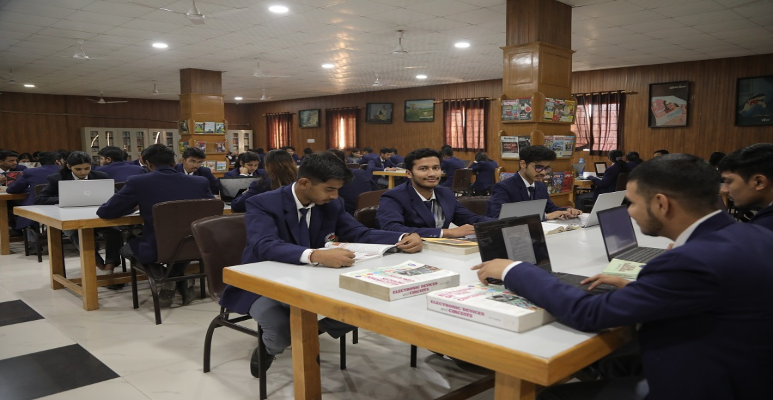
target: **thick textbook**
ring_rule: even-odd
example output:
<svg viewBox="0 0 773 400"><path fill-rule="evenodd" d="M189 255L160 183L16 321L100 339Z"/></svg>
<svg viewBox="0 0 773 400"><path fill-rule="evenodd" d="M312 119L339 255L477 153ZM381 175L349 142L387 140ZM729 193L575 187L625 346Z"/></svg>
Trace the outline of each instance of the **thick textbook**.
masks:
<svg viewBox="0 0 773 400"><path fill-rule="evenodd" d="M423 238L425 249L450 253L455 254L466 255L479 252L477 242L470 241L466 240L446 238Z"/></svg>
<svg viewBox="0 0 773 400"><path fill-rule="evenodd" d="M427 295L427 307L431 310L516 332L522 332L533 329L553 321L554 317L542 308L537 306L526 299L511 292L500 285L484 285L480 283L475 283L432 292Z"/></svg>
<svg viewBox="0 0 773 400"><path fill-rule="evenodd" d="M413 261L407 261L399 265L366 269L344 273L339 276L339 287L380 299L390 301L429 293L436 290L459 286L459 273Z"/></svg>
<svg viewBox="0 0 773 400"><path fill-rule="evenodd" d="M630 280L636 280L642 268L646 264L616 259L615 257L602 272L602 274L620 277Z"/></svg>

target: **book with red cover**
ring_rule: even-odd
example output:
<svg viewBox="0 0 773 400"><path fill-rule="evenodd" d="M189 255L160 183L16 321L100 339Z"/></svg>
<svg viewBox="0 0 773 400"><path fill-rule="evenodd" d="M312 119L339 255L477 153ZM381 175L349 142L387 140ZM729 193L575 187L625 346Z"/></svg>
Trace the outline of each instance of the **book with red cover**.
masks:
<svg viewBox="0 0 773 400"><path fill-rule="evenodd" d="M565 172L564 172L562 188L561 187L561 192L571 192L573 189L574 179L573 172L569 171Z"/></svg>

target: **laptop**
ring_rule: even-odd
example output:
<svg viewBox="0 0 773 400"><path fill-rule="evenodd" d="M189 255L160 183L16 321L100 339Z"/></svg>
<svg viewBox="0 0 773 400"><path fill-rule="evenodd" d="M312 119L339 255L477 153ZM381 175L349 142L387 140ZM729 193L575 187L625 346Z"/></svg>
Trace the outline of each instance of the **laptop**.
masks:
<svg viewBox="0 0 773 400"><path fill-rule="evenodd" d="M584 228L599 224L598 215L599 212L605 210L615 207L620 206L625 198L626 190L609 193L600 194L593 206L591 213L583 213L576 218L564 220L554 220L549 222L566 225L577 224Z"/></svg>
<svg viewBox="0 0 773 400"><path fill-rule="evenodd" d="M539 215L542 220L544 216L547 199L539 199L537 200L525 201L509 203L504 203L500 211L499 219L514 217L519 217L529 215Z"/></svg>
<svg viewBox="0 0 773 400"><path fill-rule="evenodd" d="M547 245L541 222L541 218L537 215L527 215L529 216L509 218L474 224L480 255L483 262L498 258L529 262L550 273L558 279L563 282L587 291L588 286L579 283L588 277L572 274L553 272L551 264ZM588 293L597 294L605 293L616 288L610 285L601 285Z"/></svg>
<svg viewBox="0 0 773 400"><path fill-rule="evenodd" d="M227 178L225 177L219 178L220 192L220 197L224 202L229 203L243 192L248 189L253 182L264 178L261 177L248 176L250 177L231 177Z"/></svg>
<svg viewBox="0 0 773 400"><path fill-rule="evenodd" d="M576 177L580 177L584 175L583 174L585 167L585 163L575 163L577 164L573 164L574 172L575 170L575 175Z"/></svg>
<svg viewBox="0 0 773 400"><path fill-rule="evenodd" d="M100 206L113 196L115 189L115 183L113 179L98 179L94 180L65 180L59 181L59 202L57 206L63 208L71 207Z"/></svg>
<svg viewBox="0 0 773 400"><path fill-rule="evenodd" d="M601 211L598 215L601 231L607 254L609 260L615 259L640 263L646 263L666 250L646 247L639 247L633 225L626 206L620 206Z"/></svg>
<svg viewBox="0 0 773 400"><path fill-rule="evenodd" d="M602 177L604 174L607 167L605 162L595 162L594 165L597 177Z"/></svg>

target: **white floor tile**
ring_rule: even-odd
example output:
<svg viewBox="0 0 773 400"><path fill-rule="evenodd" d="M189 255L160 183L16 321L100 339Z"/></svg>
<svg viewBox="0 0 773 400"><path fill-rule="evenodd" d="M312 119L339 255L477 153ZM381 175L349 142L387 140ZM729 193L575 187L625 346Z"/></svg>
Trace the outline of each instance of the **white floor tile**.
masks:
<svg viewBox="0 0 773 400"><path fill-rule="evenodd" d="M63 392L40 398L43 400L73 400L96 399L125 400L134 400L149 399L146 395L122 378L118 378L106 381Z"/></svg>
<svg viewBox="0 0 773 400"><path fill-rule="evenodd" d="M76 342L56 328L53 324L45 320L37 320L15 324L0 327L0 359L5 359L22 355L75 344Z"/></svg>

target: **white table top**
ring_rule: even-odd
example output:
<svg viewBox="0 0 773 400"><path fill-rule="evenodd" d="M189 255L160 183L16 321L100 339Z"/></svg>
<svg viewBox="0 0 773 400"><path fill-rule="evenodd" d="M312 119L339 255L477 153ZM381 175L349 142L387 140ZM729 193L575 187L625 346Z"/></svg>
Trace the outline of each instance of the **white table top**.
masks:
<svg viewBox="0 0 773 400"><path fill-rule="evenodd" d="M62 222L79 221L83 221L101 219L95 214L99 207L100 206L76 207L69 207L61 208L55 205L34 205L30 206L23 206L15 207L15 209L21 209L30 211ZM135 216L139 217L139 212L135 212L127 215L128 216ZM224 210L230 210L232 206L228 205L224 205Z"/></svg>

